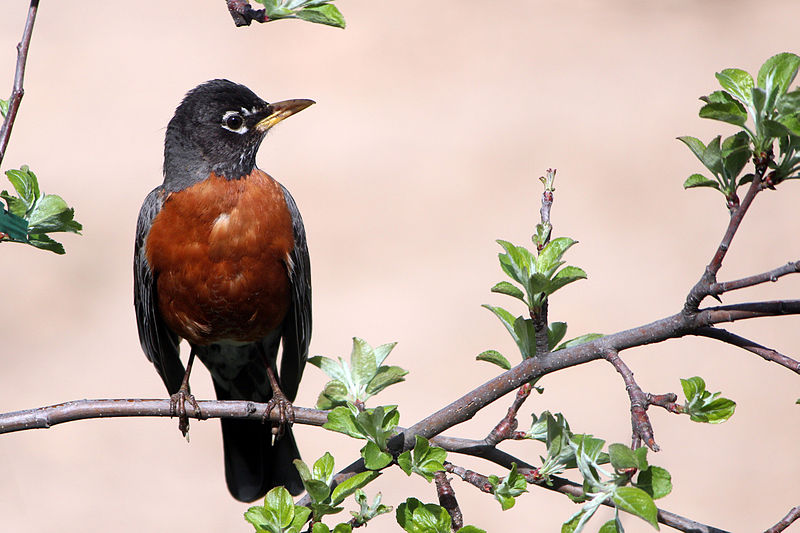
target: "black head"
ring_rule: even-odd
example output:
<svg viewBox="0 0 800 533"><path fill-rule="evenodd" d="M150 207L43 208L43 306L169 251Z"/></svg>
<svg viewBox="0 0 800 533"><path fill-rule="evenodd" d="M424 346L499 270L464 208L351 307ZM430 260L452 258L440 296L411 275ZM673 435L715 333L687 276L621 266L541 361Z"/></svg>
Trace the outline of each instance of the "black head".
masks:
<svg viewBox="0 0 800 533"><path fill-rule="evenodd" d="M312 100L290 100L269 104L246 87L227 80L217 79L202 84L188 92L176 111L167 128L164 165L165 187L169 190L179 190L205 179L212 172L227 179L238 179L249 174L254 169L256 152L267 131L283 119L313 104Z"/></svg>

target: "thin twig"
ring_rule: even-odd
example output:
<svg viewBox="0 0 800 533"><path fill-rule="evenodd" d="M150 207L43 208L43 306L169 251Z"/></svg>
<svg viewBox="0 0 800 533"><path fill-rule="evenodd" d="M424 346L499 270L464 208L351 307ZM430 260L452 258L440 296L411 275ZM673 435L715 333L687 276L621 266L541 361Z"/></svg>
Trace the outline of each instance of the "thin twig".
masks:
<svg viewBox="0 0 800 533"><path fill-rule="evenodd" d="M546 233L543 242L537 243L538 253L550 240L550 236L552 231L552 227L550 214L554 198L554 181L556 173L556 169L548 169L545 176L539 177L544 186L544 190L542 194L540 212L541 224L545 229ZM530 310L530 317L533 321L535 337L536 357L544 357L549 351L548 326L548 301L545 297L540 308Z"/></svg>
<svg viewBox="0 0 800 533"><path fill-rule="evenodd" d="M227 6L236 26L238 27L245 26L249 26L252 21L263 23L270 20L266 15L265 9L254 10L247 0L226 0Z"/></svg>
<svg viewBox="0 0 800 533"><path fill-rule="evenodd" d="M794 522L800 518L800 506L796 506L789 511L785 517L784 517L774 525L765 531L765 533L778 533L786 529Z"/></svg>
<svg viewBox="0 0 800 533"><path fill-rule="evenodd" d="M654 439L654 434L652 425L647 414L647 409L649 406L648 398L636 381L633 373L620 357L616 351L611 351L604 354L604 358L611 363L624 380L630 401L631 422L634 446L640 438L652 451L656 452L660 450Z"/></svg>
<svg viewBox="0 0 800 533"><path fill-rule="evenodd" d="M756 285L767 282L775 282L781 277L790 274L800 272L800 261L796 261L788 263L770 271L743 278L736 280L725 282L714 283L709 286L709 294L716 296L731 291Z"/></svg>
<svg viewBox="0 0 800 533"><path fill-rule="evenodd" d="M800 362L792 358L782 354L773 349L761 345L750 340L723 329L712 327L700 328L693 332L694 335L709 337L744 349L759 356L768 361L781 365L794 372L800 374Z"/></svg>
<svg viewBox="0 0 800 533"><path fill-rule="evenodd" d="M454 532L463 527L463 515L450 482L446 475L443 471L434 472L434 478L437 491L438 500L441 506L447 511L451 518L451 527Z"/></svg>
<svg viewBox="0 0 800 533"><path fill-rule="evenodd" d="M519 388L512 404L509 408L506 415L492 430L485 439L486 444L493 446L504 440L514 438L518 423L516 416L519 410L525 401L531 394L532 388L531 383L525 383Z"/></svg>
<svg viewBox="0 0 800 533"><path fill-rule="evenodd" d="M17 58L15 74L12 91L6 116L0 129L0 163L2 163L24 92L23 84L26 64L33 28L38 8L39 0L31 0L23 33L22 39L17 46Z"/></svg>
<svg viewBox="0 0 800 533"><path fill-rule="evenodd" d="M688 294L684 308L684 313L689 314L696 313L703 299L711 293L710 288L712 284L716 283L716 276L721 267L728 250L745 214L752 203L757 193L763 189L762 180L772 158L771 154L761 154L759 158L754 158L756 171L745 197L739 205L733 208L727 229L711 261L707 266L701 278L693 287Z"/></svg>
<svg viewBox="0 0 800 533"><path fill-rule="evenodd" d="M483 492L488 493L492 493L492 486L488 481L488 477L473 471L453 464L449 462L445 462L444 465L446 472L454 474L466 482L474 486Z"/></svg>

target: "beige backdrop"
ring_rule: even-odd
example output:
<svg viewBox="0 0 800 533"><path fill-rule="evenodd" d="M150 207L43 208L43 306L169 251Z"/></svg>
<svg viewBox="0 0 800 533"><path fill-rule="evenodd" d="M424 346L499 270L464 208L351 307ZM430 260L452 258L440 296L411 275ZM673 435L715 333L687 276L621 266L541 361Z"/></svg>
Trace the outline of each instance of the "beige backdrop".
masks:
<svg viewBox="0 0 800 533"><path fill-rule="evenodd" d="M85 235L64 237L66 257L15 245L2 245L0 412L83 398L165 397L163 385L139 348L131 297L131 257L136 216L144 195L160 182L164 128L183 93L204 80L222 76L244 83L266 99L314 98L319 104L277 128L260 150L259 165L291 188L305 219L313 262L315 318L312 354L347 355L354 334L374 344L400 341L390 360L410 370L407 381L383 394L383 403L402 402L401 423L411 424L497 374L495 368L473 357L491 347L517 357L502 326L480 303L512 304L488 290L500 278L495 238L526 242L537 219L541 175L547 167L558 167L554 232L581 240L567 258L587 271L590 278L563 290L551 303L551 319L569 321L571 336L591 331L612 332L675 313L716 246L728 218L721 197L708 190L682 191L682 180L701 166L674 137L690 133L705 140L733 128L697 118L698 97L717 88L713 72L734 65L753 71L772 53L798 50L797 29L800 5L792 1L706 1L440 2L339 0L350 26L345 31L293 21L235 29L221 0L204 2L42 2L31 48L25 98L2 169L31 164L48 192L58 192L74 206ZM120 419L82 422L0 437L0 532L166 531L248 532L241 516L248 506L232 500L225 489L218 422L194 423L188 445L168 419ZM735 418L720 426L698 425L658 410L651 415L662 451L651 460L671 470L676 488L661 506L730 531L761 531L799 502L797 444L800 389L795 374L709 340L687 339L627 352L623 354L648 392L679 391L679 378L698 375L739 402ZM544 378L545 395L530 398L520 419L547 409L565 412L574 429L627 443L630 434L627 398L622 382L609 365L597 362ZM722 271L725 280L763 271L798 257L797 183L760 195ZM508 512L469 486L454 482L467 522L492 531L554 531L577 508L564 497L536 488ZM8 93L27 2L6 0L0 10L0 93ZM734 330L797 356L798 318L736 323ZM315 428L298 427L296 435L308 461L331 449L343 464L355 458L359 444ZM434 487L392 471L368 488L394 506L408 486L433 502ZM508 407L505 398L451 434L481 438ZM792 279L732 296L725 301L797 296L800 283ZM297 404L311 407L325 379L317 369L308 368ZM193 375L194 392L202 399L214 394L204 368ZM532 443L502 445L534 462L543 449ZM486 474L502 472L497 467L456 457L456 461ZM383 518L369 531L396 531L392 518ZM639 519L625 518L627 531L650 531Z"/></svg>

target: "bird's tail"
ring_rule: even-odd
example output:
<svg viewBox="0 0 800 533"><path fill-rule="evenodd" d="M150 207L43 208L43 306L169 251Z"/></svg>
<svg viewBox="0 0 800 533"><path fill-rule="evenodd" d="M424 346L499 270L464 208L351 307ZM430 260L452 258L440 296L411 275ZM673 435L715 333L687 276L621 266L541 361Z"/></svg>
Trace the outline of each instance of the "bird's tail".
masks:
<svg viewBox="0 0 800 533"><path fill-rule="evenodd" d="M270 425L259 421L230 419L221 419L222 429L226 480L228 488L233 497L242 502L250 502L263 497L272 487L283 486L293 495L299 494L304 488L298 472L293 464L293 459L299 459L300 455L290 427L286 427L283 436L273 442ZM227 391L215 383L218 400L231 399Z"/></svg>

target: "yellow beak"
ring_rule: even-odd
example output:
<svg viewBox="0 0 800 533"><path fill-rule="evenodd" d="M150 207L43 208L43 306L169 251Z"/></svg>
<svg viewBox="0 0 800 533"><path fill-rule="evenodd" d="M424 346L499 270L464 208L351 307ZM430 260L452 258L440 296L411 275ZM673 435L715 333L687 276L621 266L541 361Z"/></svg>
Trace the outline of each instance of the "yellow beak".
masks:
<svg viewBox="0 0 800 533"><path fill-rule="evenodd" d="M292 99L269 104L273 112L268 116L257 123L255 129L262 132L265 132L286 118L316 103L312 100L306 99Z"/></svg>

